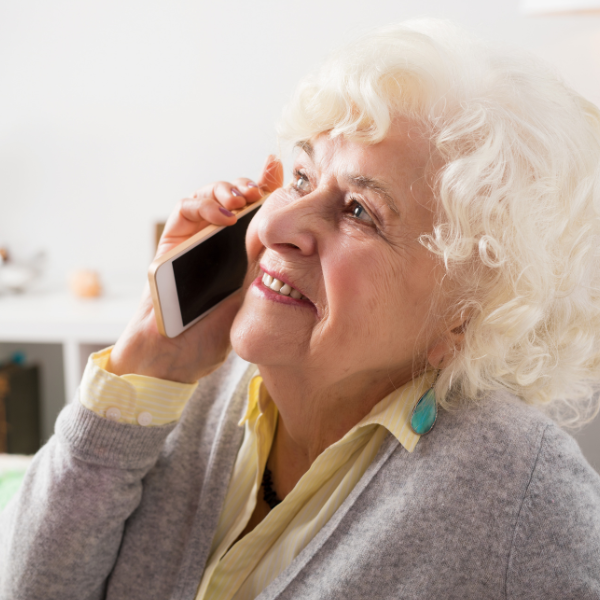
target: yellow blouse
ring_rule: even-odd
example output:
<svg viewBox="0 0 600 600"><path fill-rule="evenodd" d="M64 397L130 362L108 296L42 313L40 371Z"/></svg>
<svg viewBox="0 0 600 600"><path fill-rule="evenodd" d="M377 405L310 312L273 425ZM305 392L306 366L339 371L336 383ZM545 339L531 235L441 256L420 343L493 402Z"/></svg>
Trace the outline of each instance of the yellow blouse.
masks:
<svg viewBox="0 0 600 600"><path fill-rule="evenodd" d="M408 451L412 452L419 438L409 427L411 409L432 381L429 375L414 380L380 401L369 414L340 440L325 450L314 462L292 491L253 531L234 543L246 526L254 510L268 456L275 432L278 411L262 384L262 378L257 375L250 382L248 410L240 424L245 426L244 440L238 456L211 550L211 554L195 600L252 600L282 571L286 568L331 517L352 490L376 455L384 438L390 431Z"/></svg>
<svg viewBox="0 0 600 600"><path fill-rule="evenodd" d="M379 402L365 418L355 426L340 440L322 452L292 491L254 530L235 543L253 514L265 467L275 432L278 413L263 384L260 375L255 375L249 385L249 397L247 411L239 426L245 426L244 440L237 457L224 505L214 538L208 563L203 573L196 600L252 600L285 569L326 523L352 490L376 455L383 440L390 431L408 452L412 452L420 438L409 427L411 411L418 399L432 383L432 373L427 373L395 391ZM91 356L81 386L80 401L90 409L109 418L115 418L119 410L118 420L143 425L156 425L177 419L195 387L136 375L116 376L104 371L110 353L109 349ZM150 423L147 417L140 419L142 413L151 413Z"/></svg>

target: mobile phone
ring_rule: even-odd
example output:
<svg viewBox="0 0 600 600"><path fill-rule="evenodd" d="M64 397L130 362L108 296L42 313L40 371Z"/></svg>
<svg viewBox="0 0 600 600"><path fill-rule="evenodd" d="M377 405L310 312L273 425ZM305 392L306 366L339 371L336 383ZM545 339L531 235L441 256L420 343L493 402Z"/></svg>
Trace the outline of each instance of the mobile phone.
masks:
<svg viewBox="0 0 600 600"><path fill-rule="evenodd" d="M245 246L245 238L248 225L266 198L266 197L237 212L237 222L231 226L208 226L152 263L148 275L157 324L160 334L172 339L210 313L220 303L242 287L248 264Z"/></svg>

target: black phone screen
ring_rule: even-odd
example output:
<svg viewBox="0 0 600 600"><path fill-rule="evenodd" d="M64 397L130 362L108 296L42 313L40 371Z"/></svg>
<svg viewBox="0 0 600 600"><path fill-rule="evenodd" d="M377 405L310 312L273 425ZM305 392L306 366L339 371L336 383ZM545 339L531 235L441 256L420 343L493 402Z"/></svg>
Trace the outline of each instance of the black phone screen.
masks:
<svg viewBox="0 0 600 600"><path fill-rule="evenodd" d="M242 286L248 265L245 247L245 237L248 226L259 207L237 220L236 224L225 228L173 261L175 283L184 327L188 324L230 295Z"/></svg>

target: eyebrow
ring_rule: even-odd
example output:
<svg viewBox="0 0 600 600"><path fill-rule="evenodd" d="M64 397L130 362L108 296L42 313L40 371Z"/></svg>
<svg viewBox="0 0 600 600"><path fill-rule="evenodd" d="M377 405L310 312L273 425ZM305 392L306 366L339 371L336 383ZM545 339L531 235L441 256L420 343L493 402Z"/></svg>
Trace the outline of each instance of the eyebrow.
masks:
<svg viewBox="0 0 600 600"><path fill-rule="evenodd" d="M367 189L372 191L381 197L392 211L399 216L399 212L393 198L384 184L375 179L361 175L353 175L349 174L344 177L349 183L361 189Z"/></svg>
<svg viewBox="0 0 600 600"><path fill-rule="evenodd" d="M361 189L367 189L372 191L382 198L393 212L399 216L399 211L393 198L389 192L388 188L384 184L373 178L361 175L353 175L349 174L344 177L350 184ZM314 149L312 145L308 140L296 142L295 146L305 152L311 160L314 160Z"/></svg>
<svg viewBox="0 0 600 600"><path fill-rule="evenodd" d="M304 141L295 142L294 147L304 151L312 160L314 157L314 149L312 145L309 141L304 140Z"/></svg>

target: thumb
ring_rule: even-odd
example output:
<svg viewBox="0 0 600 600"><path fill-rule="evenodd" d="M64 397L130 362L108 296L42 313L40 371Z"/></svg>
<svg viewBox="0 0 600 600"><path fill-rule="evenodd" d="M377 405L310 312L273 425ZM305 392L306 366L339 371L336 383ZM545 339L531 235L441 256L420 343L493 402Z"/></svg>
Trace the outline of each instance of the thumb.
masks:
<svg viewBox="0 0 600 600"><path fill-rule="evenodd" d="M282 162L274 155L269 155L266 161L261 174L257 182L262 191L271 192L283 185L284 175Z"/></svg>

